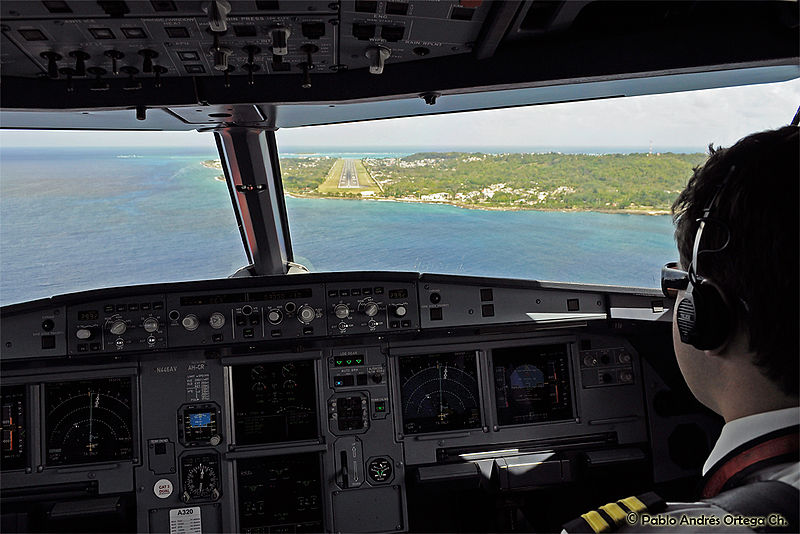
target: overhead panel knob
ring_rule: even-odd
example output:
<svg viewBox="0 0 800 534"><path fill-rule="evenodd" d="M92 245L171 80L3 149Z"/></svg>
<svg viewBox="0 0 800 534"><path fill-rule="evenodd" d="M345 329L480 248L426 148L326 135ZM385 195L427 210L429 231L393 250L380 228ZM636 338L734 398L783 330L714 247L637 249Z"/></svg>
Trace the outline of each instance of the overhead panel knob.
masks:
<svg viewBox="0 0 800 534"><path fill-rule="evenodd" d="M143 323L143 327L146 332L151 333L157 331L159 327L159 322L156 318L150 317L145 319Z"/></svg>
<svg viewBox="0 0 800 534"><path fill-rule="evenodd" d="M196 330L199 326L200 322L196 315L190 314L184 317L181 323L184 328L188 331L192 331Z"/></svg>
<svg viewBox="0 0 800 534"><path fill-rule="evenodd" d="M402 305L397 305L394 310L394 314L398 317L403 317L407 314L407 310L406 306Z"/></svg>
<svg viewBox="0 0 800 534"><path fill-rule="evenodd" d="M391 55L391 50L382 46L369 47L365 52L365 55L370 61L369 73L373 74L382 74L384 68L385 62Z"/></svg>
<svg viewBox="0 0 800 534"><path fill-rule="evenodd" d="M347 318L350 314L350 310L347 304L337 304L334 308L334 313L337 318L342 319Z"/></svg>
<svg viewBox="0 0 800 534"><path fill-rule="evenodd" d="M298 309L297 316L299 320L304 324L309 324L316 318L316 313L314 309L307 305L305 305Z"/></svg>
<svg viewBox="0 0 800 534"><path fill-rule="evenodd" d="M115 335L121 335L125 333L127 329L127 326L125 322L121 320L118 320L113 323L110 328L110 332Z"/></svg>

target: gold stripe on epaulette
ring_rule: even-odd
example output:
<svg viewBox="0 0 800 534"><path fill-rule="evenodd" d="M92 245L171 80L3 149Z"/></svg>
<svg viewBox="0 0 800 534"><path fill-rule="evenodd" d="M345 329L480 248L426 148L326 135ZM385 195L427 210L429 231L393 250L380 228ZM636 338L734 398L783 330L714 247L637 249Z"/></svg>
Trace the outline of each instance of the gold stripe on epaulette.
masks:
<svg viewBox="0 0 800 534"><path fill-rule="evenodd" d="M608 531L611 527L597 511L593 510L581 515L581 516L589 525L593 530L597 534Z"/></svg>
<svg viewBox="0 0 800 534"><path fill-rule="evenodd" d="M647 506L640 500L636 496L632 496L627 498L619 500L618 502L626 506L630 510L635 513L639 513L643 512L647 510Z"/></svg>
<svg viewBox="0 0 800 534"><path fill-rule="evenodd" d="M600 507L600 509L609 515L615 523L618 527L625 519L626 515L625 511L616 503L609 503L605 505Z"/></svg>

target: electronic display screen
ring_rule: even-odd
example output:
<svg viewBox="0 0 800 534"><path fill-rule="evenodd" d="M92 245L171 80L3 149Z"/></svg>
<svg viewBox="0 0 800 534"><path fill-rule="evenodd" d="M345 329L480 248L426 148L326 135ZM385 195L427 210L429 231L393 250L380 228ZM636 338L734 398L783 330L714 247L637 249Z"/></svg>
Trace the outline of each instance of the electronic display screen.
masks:
<svg viewBox="0 0 800 534"><path fill-rule="evenodd" d="M212 421L212 414L208 412L202 413L195 413L189 414L190 423L190 427L195 428L203 428L208 426Z"/></svg>
<svg viewBox="0 0 800 534"><path fill-rule="evenodd" d="M180 306L187 306L233 303L246 302L246 295L243 293L228 293L224 294L202 295L180 297Z"/></svg>
<svg viewBox="0 0 800 534"><path fill-rule="evenodd" d="M25 400L25 385L2 387L2 418L0 422L0 431L2 435L2 452L0 468L4 471L24 468L26 463Z"/></svg>
<svg viewBox="0 0 800 534"><path fill-rule="evenodd" d="M312 297L312 292L311 288L299 288L301 289L279 290L259 292L250 293L250 299L253 301L270 301L294 299L304 299Z"/></svg>
<svg viewBox="0 0 800 534"><path fill-rule="evenodd" d="M404 433L409 434L480 428L481 422L476 356L476 352L457 352L453 353L408 356L400 357L399 361Z"/></svg>
<svg viewBox="0 0 800 534"><path fill-rule="evenodd" d="M270 443L318 438L318 429L316 399L316 385L313 361L308 360L288 362L267 362L253 365L237 366L232 367L234 415L234 423L237 445L243 445Z"/></svg>
<svg viewBox="0 0 800 534"><path fill-rule="evenodd" d="M512 425L569 419L573 417L569 369L569 355L566 344L559 344L495 349L492 353L494 369L495 393L499 425Z"/></svg>
<svg viewBox="0 0 800 534"><path fill-rule="evenodd" d="M132 385L130 377L120 377L51 383L45 384L45 410L46 459L49 466L96 462L128 460L133 457Z"/></svg>
<svg viewBox="0 0 800 534"><path fill-rule="evenodd" d="M321 491L320 458L318 453L304 453L237 460L238 511L240 529L244 534L274 532L323 532L323 515L321 503Z"/></svg>
<svg viewBox="0 0 800 534"><path fill-rule="evenodd" d="M78 312L78 321L94 321L99 319L99 312L96 310L83 310Z"/></svg>
<svg viewBox="0 0 800 534"><path fill-rule="evenodd" d="M403 299L408 297L408 290L403 288L404 289L394 289L389 291L389 298L392 299Z"/></svg>

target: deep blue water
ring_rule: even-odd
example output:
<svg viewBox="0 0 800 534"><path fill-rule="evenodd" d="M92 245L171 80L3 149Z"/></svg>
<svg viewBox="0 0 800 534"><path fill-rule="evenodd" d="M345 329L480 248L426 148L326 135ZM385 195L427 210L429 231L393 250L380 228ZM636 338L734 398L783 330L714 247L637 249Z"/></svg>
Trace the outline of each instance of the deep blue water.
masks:
<svg viewBox="0 0 800 534"><path fill-rule="evenodd" d="M108 286L225 277L247 263L225 184L213 179L219 172L199 165L202 160L217 158L214 150L166 148L150 149L24 149L0 148L0 305L64 293ZM286 198L295 259L315 270L404 270L657 287L659 267L676 256L669 216L520 211L514 212L467 210L451 206L351 200Z"/></svg>

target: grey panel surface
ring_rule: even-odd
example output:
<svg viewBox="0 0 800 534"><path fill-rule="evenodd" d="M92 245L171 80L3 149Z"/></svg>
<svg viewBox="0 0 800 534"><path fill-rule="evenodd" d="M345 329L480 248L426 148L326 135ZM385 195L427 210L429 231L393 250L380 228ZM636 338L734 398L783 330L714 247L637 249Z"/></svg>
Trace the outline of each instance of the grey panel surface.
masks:
<svg viewBox="0 0 800 534"><path fill-rule="evenodd" d="M0 350L4 359L28 358L62 356L67 353L67 332L66 307L48 307L20 314L3 315L0 327Z"/></svg>

